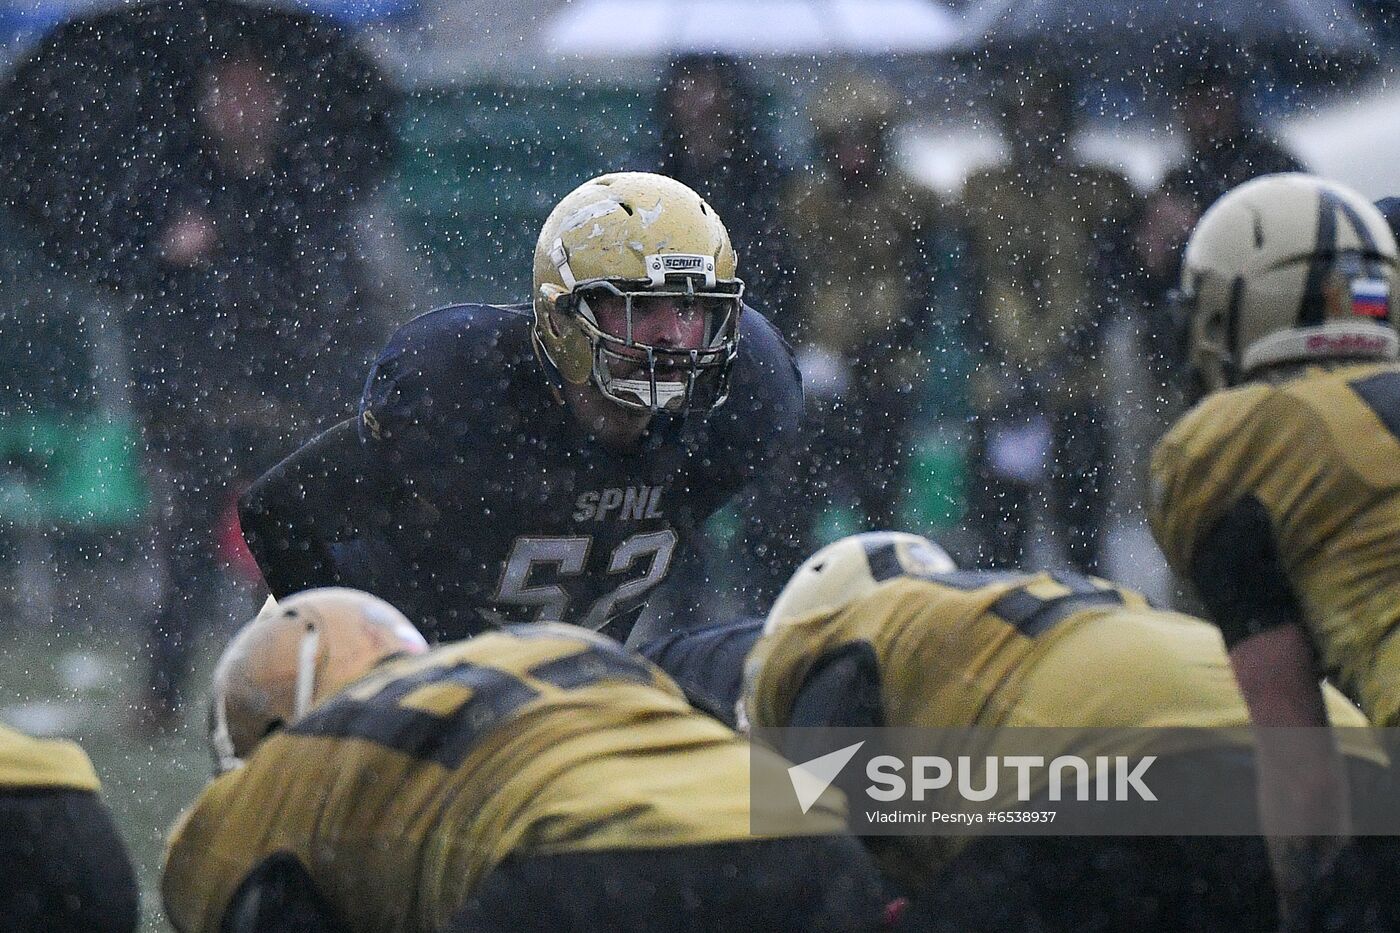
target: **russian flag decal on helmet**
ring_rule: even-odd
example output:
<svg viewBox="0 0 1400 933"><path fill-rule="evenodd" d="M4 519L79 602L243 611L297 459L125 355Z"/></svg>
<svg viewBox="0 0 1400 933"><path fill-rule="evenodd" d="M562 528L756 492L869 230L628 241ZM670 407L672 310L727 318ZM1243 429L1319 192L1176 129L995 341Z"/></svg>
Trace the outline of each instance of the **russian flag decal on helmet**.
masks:
<svg viewBox="0 0 1400 933"><path fill-rule="evenodd" d="M1377 320L1388 321L1390 291L1388 283L1384 279L1365 278L1353 280L1351 287L1351 307L1353 315Z"/></svg>

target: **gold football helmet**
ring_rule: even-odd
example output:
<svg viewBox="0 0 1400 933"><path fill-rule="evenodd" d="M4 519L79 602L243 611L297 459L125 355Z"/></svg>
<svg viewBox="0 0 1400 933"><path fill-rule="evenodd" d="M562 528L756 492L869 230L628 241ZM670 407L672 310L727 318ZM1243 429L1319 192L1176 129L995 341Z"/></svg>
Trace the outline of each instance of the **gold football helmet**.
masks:
<svg viewBox="0 0 1400 933"><path fill-rule="evenodd" d="M236 767L270 733L301 718L318 703L364 675L388 656L427 652L427 643L406 617L388 603L369 594L346 588L323 588L298 593L277 603L270 598L256 618L234 636L218 661L213 677L210 737L219 773Z"/></svg>
<svg viewBox="0 0 1400 933"><path fill-rule="evenodd" d="M1386 220L1369 202L1348 188L1305 173L1266 175L1229 191L1201 217L1189 239L1184 256L1179 297L1189 318L1190 367L1198 388L1207 392L1234 385L1270 366L1324 359L1395 359L1400 345L1390 314L1397 276L1397 247Z"/></svg>
<svg viewBox="0 0 1400 933"><path fill-rule="evenodd" d="M836 610L867 595L882 582L901 575L922 576L954 572L957 565L941 547L921 536L898 532L870 532L850 536L825 547L806 560L784 587L767 616L764 632L770 632L799 618L819 612Z"/></svg>
<svg viewBox="0 0 1400 933"><path fill-rule="evenodd" d="M649 173L615 173L590 180L562 199L545 222L534 255L534 337L538 353L552 378L578 386L591 381L606 398L629 409L656 412L709 412L727 399L730 373L736 354L743 283L736 275L737 260L725 227L712 208L690 188L670 178ZM681 349L647 345L633 339L634 306L659 296L682 300L702 310L705 318L704 342L698 349ZM605 293L625 301L625 333L615 334L602 330L590 302Z"/></svg>

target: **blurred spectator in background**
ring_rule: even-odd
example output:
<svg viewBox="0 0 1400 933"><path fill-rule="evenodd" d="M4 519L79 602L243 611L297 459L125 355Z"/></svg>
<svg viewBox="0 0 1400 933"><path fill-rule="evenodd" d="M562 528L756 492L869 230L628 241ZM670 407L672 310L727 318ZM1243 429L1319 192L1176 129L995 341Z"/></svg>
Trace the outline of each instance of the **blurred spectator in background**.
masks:
<svg viewBox="0 0 1400 933"><path fill-rule="evenodd" d="M1015 65L1000 79L995 99L1010 158L1004 165L970 176L963 193L973 286L970 328L977 359L970 394L975 415L969 502L985 545L983 560L997 566L1022 566L1037 499L1048 499L1051 535L1061 542L1066 559L1079 571L1094 572L1101 554L1109 441L1101 360L1104 315L1126 262L1118 249L1134 210L1134 199L1126 179L1110 170L1079 163L1068 144L1075 125L1070 78L1053 66Z"/></svg>
<svg viewBox="0 0 1400 933"><path fill-rule="evenodd" d="M1254 177L1268 173L1305 170L1301 163L1256 127L1245 115L1244 88L1229 66L1216 57L1208 56L1183 69L1178 87L1177 111L1188 138L1190 152L1186 163L1169 173L1162 185L1162 192L1191 204L1198 216L1225 192Z"/></svg>
<svg viewBox="0 0 1400 933"><path fill-rule="evenodd" d="M158 0L98 11L57 27L5 77L1 95L8 112L0 127L0 197L58 267L115 293L125 310L136 408L146 433L156 511L151 547L165 567L163 595L148 628L149 680L142 707L151 724L165 724L177 712L194 631L217 614L223 562L241 554L233 507L241 479L255 476L294 447L294 439L344 417L342 399L355 398L370 356L387 330L376 295L379 279L360 248L357 225L394 158L397 93L354 40L323 18L287 7L213 1Z"/></svg>
<svg viewBox="0 0 1400 933"><path fill-rule="evenodd" d="M1185 162L1167 174L1159 189L1148 198L1135 231L1135 244L1141 271L1139 281L1148 317L1145 348L1158 389L1174 399L1178 391L1168 389L1181 369L1184 342L1168 311L1167 295L1177 284L1182 252L1189 233L1205 210L1225 192L1254 177L1275 172L1304 171L1304 165L1252 124L1245 111L1245 88L1220 52L1207 52L1181 69L1176 83L1176 112L1187 136L1188 154Z"/></svg>
<svg viewBox="0 0 1400 933"><path fill-rule="evenodd" d="M783 171L760 111L760 97L751 80L747 66L721 55L688 55L673 61L663 81L655 109L660 138L660 153L655 170L681 181L699 192L725 220L737 254L745 258L740 273L746 284L750 302L782 327L787 294L787 268L777 211Z"/></svg>
<svg viewBox="0 0 1400 933"><path fill-rule="evenodd" d="M180 181L157 195L151 237L132 244L130 284L160 309L142 309L132 329L144 388L161 406L150 414L225 422L253 415L290 439L304 434L310 421L324 420L345 386L358 383L385 330L355 263L353 202L309 183L282 142L291 89L272 67L249 50L229 60L210 64L199 80L198 127Z"/></svg>
<svg viewBox="0 0 1400 933"><path fill-rule="evenodd" d="M894 162L889 137L900 106L891 88L869 75L846 71L832 79L812 102L809 114L816 130L817 162L810 171L792 179L781 214L794 259L795 297L787 318L808 402L810 437L780 506L788 512L785 533L801 556L815 549L811 525L825 507L848 500L867 529L899 527L904 497L910 423L927 364L921 352L932 301L934 266L925 249L939 212L934 197L902 174Z"/></svg>
<svg viewBox="0 0 1400 933"><path fill-rule="evenodd" d="M654 169L692 187L723 217L741 264L738 273L745 283L745 300L770 318L786 336L791 328L791 266L780 224L779 204L784 172L761 110L761 97L751 78L751 66L720 54L692 54L674 59L664 76L654 109L661 147ZM725 549L715 534L708 543L690 550L673 573L669 601L682 629L720 620L731 611L758 611L805 556L784 536L787 525L769 530L767 521L778 517L760 503L785 500L785 496L765 490L751 493L755 502L743 509L746 524L736 548ZM736 608L713 607L716 578L726 578L743 593ZM761 549L755 557L744 544L757 544ZM783 482L782 471L775 471L772 481Z"/></svg>
<svg viewBox="0 0 1400 933"><path fill-rule="evenodd" d="M155 724L166 720L178 709L195 620L212 618L222 561L230 555L220 542L239 541L229 528L239 486L295 448L297 439L341 419L388 327L382 310L372 298L354 242L354 200L312 185L284 141L290 97L298 91L250 48L223 61L211 62L198 80L197 137L187 156L191 166L151 209L161 220L131 258L135 288L145 296L131 327L141 409L150 445L168 489L161 539L168 556L166 598L150 631L151 673L147 712Z"/></svg>

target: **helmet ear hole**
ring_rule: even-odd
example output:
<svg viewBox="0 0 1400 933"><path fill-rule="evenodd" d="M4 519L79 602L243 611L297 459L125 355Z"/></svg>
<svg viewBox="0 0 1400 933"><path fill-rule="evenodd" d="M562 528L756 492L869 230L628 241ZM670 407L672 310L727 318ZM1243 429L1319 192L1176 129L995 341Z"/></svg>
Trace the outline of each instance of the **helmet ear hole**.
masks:
<svg viewBox="0 0 1400 933"><path fill-rule="evenodd" d="M546 314L543 324L547 330L550 337L555 340L561 340L563 337L563 332L558 323L554 315L564 312L556 303Z"/></svg>
<svg viewBox="0 0 1400 933"><path fill-rule="evenodd" d="M553 345L549 347L551 358L564 380L572 384L581 385L587 382L594 366L592 345L578 325L569 321L567 317L556 318L552 315L546 315Z"/></svg>

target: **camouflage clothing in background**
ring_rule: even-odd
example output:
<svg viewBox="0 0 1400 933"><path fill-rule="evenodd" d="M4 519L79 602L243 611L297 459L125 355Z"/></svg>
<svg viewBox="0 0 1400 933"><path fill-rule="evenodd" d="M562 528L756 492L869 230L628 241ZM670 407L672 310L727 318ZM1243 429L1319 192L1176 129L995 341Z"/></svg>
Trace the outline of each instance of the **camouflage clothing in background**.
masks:
<svg viewBox="0 0 1400 933"><path fill-rule="evenodd" d="M796 347L815 345L845 360L858 375L851 389L856 395L917 382L923 369L920 339L927 316L932 273L923 248L930 228L939 211L932 195L890 172L879 177L868 187L848 192L826 172L796 178L785 199L782 223L792 242L798 296L790 336Z"/></svg>
<svg viewBox="0 0 1400 933"><path fill-rule="evenodd" d="M973 283L971 332L976 365L969 392L975 414L970 502L987 551L978 560L1000 567L1025 563L1028 532L1035 515L1033 495L1047 501L1051 536L1059 540L1069 563L1082 572L1095 572L1102 547L1109 435L1102 398L1106 382L1101 355L1105 318L1113 309L1113 294L1136 204L1127 180L1107 169L1078 165L1059 155L1062 150L1042 153L1046 161L1006 165L972 176L963 190Z"/></svg>
<svg viewBox="0 0 1400 933"><path fill-rule="evenodd" d="M1060 163L1033 173L1010 163L972 176L964 188L964 208L977 289L973 297L974 349L981 357L972 383L972 404L977 412L990 415L1029 401L1046 413L1096 401L1102 391L1101 326L1108 297L1107 277L1114 248L1124 245L1135 199L1126 179L1108 169Z"/></svg>
<svg viewBox="0 0 1400 933"><path fill-rule="evenodd" d="M812 524L829 504L852 504L866 528L897 527L907 493L906 465L911 421L928 364L923 353L930 313L934 266L927 249L933 225L940 212L933 196L899 174L889 153L889 133L898 103L883 83L850 73L836 78L813 104L811 115L817 131L820 160L815 168L794 178L786 191L781 215L793 258L794 301L787 319L807 398L811 438L793 472L801 494L784 496L784 502L810 502L810 507L790 516L790 539L806 554L813 550Z"/></svg>

